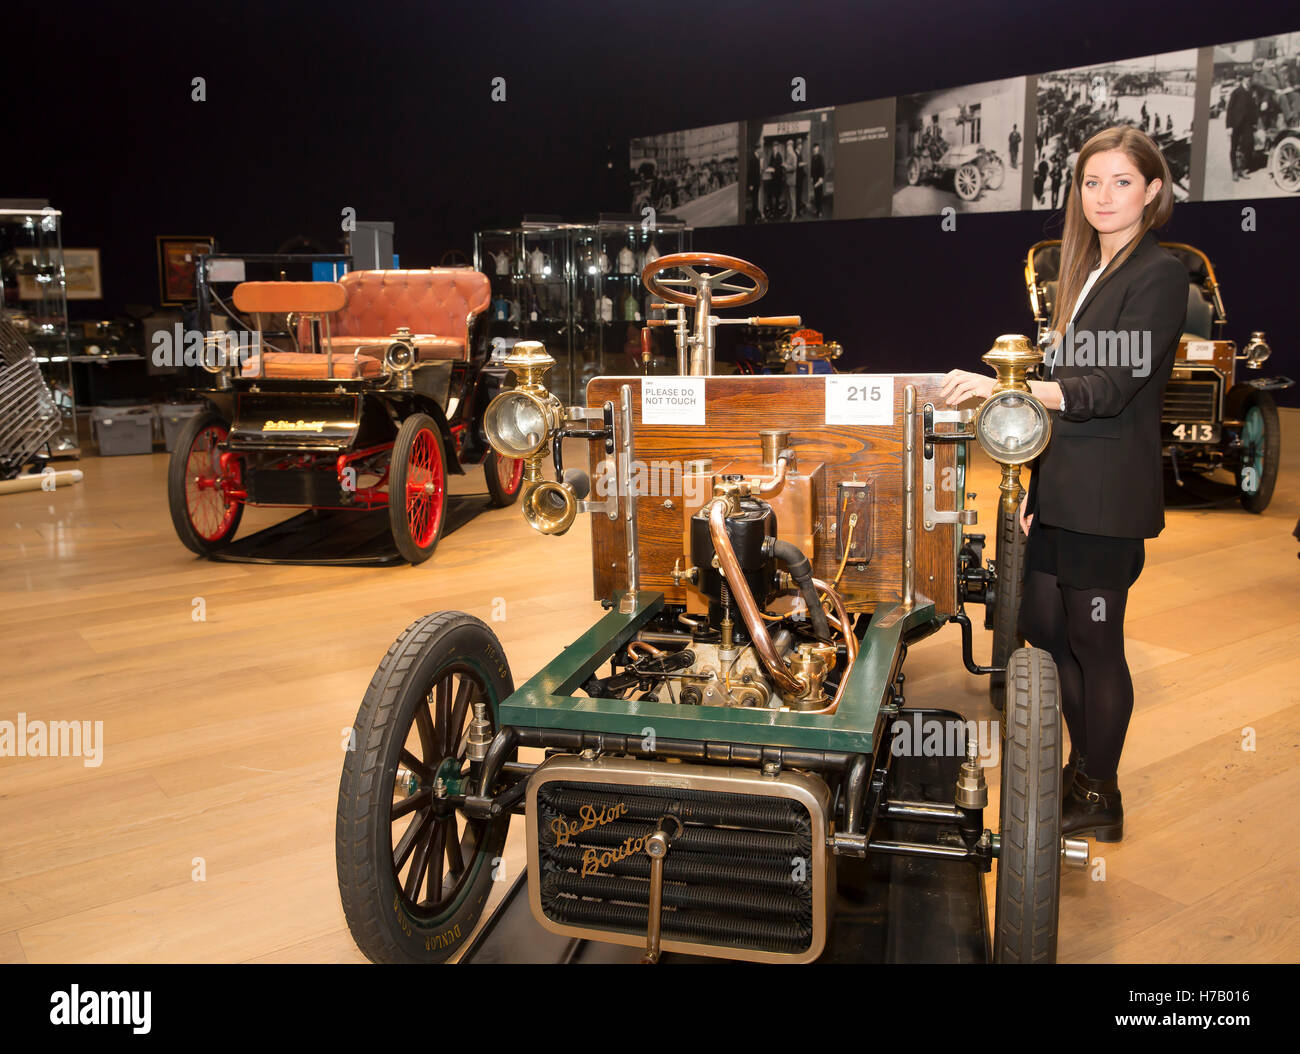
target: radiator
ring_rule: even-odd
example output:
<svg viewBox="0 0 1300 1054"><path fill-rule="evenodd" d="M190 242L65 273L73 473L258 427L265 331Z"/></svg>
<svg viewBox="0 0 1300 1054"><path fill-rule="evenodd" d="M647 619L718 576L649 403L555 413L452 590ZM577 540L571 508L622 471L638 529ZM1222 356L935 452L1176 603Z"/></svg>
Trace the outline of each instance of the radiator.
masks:
<svg viewBox="0 0 1300 1054"><path fill-rule="evenodd" d="M592 760L562 755L546 760L530 778L526 802L530 906L536 919L550 932L632 946L645 946L649 911L651 862L644 848L646 838L662 826L674 834L663 867L661 942L665 951L770 962L806 962L817 958L825 944L833 883L833 855L827 852L829 789L820 778L792 771L769 777L756 770L605 758Z"/></svg>

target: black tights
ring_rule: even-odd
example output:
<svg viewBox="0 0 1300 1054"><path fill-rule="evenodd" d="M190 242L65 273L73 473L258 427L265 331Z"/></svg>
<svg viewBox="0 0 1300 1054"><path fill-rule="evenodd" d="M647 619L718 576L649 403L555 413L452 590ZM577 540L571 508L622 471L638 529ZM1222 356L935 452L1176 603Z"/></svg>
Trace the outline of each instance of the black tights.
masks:
<svg viewBox="0 0 1300 1054"><path fill-rule="evenodd" d="M1020 615L1020 632L1031 645L1047 650L1052 655L1059 675L1061 707L1075 752L1086 755L1086 775L1093 779L1114 779L1133 707L1133 686L1124 651L1123 626L1127 590L1091 588L1081 589L1059 586L1055 575L1027 569Z"/></svg>

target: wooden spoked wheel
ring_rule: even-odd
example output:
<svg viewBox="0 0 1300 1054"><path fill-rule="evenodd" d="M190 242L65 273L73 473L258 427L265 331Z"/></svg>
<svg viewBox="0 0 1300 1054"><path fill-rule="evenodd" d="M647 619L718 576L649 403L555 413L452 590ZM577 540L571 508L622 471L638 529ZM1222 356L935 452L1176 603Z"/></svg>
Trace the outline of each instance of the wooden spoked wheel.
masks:
<svg viewBox="0 0 1300 1054"><path fill-rule="evenodd" d="M717 308L734 308L758 301L767 292L769 279L762 270L752 263L730 256L698 252L684 252L660 257L647 266L642 273L642 280L649 292L670 303L691 307L699 305L703 288L709 288L711 306ZM665 277L670 271L681 270L686 277ZM749 285L731 280L737 275L749 280ZM720 268L715 272L705 272L701 268Z"/></svg>

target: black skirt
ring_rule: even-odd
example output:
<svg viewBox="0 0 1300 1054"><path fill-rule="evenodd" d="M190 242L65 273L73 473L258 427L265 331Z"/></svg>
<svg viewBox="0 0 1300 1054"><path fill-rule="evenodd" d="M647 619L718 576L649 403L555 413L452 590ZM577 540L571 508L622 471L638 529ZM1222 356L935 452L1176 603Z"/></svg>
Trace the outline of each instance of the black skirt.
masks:
<svg viewBox="0 0 1300 1054"><path fill-rule="evenodd" d="M1095 588L1126 591L1138 578L1145 562L1145 539L1086 534L1044 524L1035 515L1026 542L1025 562L1026 572L1036 570L1055 575L1059 585L1080 589Z"/></svg>

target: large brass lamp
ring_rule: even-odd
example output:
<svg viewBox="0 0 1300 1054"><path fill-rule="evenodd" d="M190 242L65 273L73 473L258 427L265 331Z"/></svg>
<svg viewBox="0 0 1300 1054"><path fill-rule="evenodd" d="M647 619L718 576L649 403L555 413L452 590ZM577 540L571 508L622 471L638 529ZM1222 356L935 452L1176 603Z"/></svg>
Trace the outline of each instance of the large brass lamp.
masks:
<svg viewBox="0 0 1300 1054"><path fill-rule="evenodd" d="M491 402L484 415L484 430L490 444L501 457L524 459L524 469L521 500L524 517L533 528L545 534L564 534L576 518L578 496L570 484L547 479L543 476L542 464L549 454L552 434L565 422L565 410L559 400L544 387L544 375L556 363L540 342L524 341L516 344L504 363L516 376L516 388L499 393Z"/></svg>
<svg viewBox="0 0 1300 1054"><path fill-rule="evenodd" d="M1006 334L998 337L991 349L982 356L982 360L995 368L997 376L992 393L977 409L974 425L976 437L985 451L1002 466L1001 492L1003 509L1011 514L1017 510L1021 495L1019 476L1020 466L1036 458L1046 446L1050 438L1051 424L1048 412L1041 401L1031 393L1025 378L1027 369L1041 361L1043 352L1031 346L1024 334Z"/></svg>

